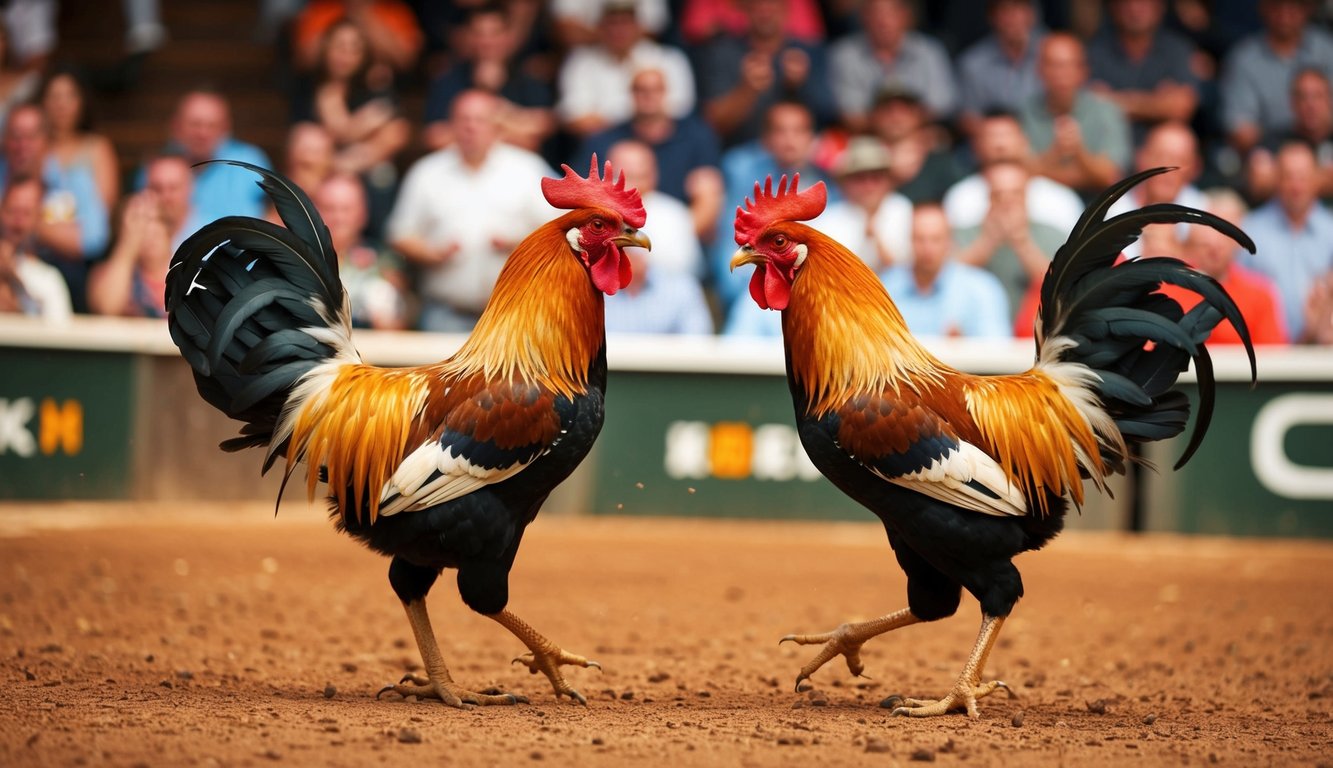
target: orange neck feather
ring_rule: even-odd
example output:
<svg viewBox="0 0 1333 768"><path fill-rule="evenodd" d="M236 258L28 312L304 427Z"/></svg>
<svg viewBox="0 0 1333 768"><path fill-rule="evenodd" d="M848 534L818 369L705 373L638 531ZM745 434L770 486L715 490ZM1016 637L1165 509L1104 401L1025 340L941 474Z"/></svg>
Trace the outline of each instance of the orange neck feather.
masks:
<svg viewBox="0 0 1333 768"><path fill-rule="evenodd" d="M929 381L938 383L945 368L916 341L876 274L857 257L837 242L807 226L796 239L807 246L809 255L793 283L790 302L783 314L784 337L791 360L792 375L807 395L811 414L822 415L856 393L881 391L906 384L912 388Z"/></svg>
<svg viewBox="0 0 1333 768"><path fill-rule="evenodd" d="M518 245L499 274L491 299L466 343L444 367L456 375L480 374L487 377L518 378L541 383L569 397L586 389L588 368L604 341L603 295L593 287L587 272L571 249L565 235L575 214L571 213L539 227Z"/></svg>

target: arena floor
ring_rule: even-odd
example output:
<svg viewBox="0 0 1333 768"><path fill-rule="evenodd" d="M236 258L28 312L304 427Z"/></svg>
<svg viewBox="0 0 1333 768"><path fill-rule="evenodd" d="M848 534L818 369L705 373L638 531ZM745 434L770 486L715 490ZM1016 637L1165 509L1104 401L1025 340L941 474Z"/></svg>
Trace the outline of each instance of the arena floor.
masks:
<svg viewBox="0 0 1333 768"><path fill-rule="evenodd" d="M1333 544L1070 533L1019 561L1028 593L1004 629L987 674L1010 682L1019 697L983 699L980 718L895 719L878 703L892 693L938 697L952 685L978 628L977 605L968 597L955 618L877 638L864 648L868 680L852 678L839 658L814 675L812 691L792 692L796 671L816 650L776 644L784 633L825 631L848 619L872 617L903 606L903 580L878 525L544 517L530 529L511 579L511 608L566 649L599 660L605 671L574 669L566 676L590 701L586 708L555 697L544 679L508 662L523 648L505 630L463 607L450 578L440 580L429 602L442 647L457 681L478 689L494 685L529 696L531 704L460 711L429 701L375 700L374 692L420 663L405 617L386 581L387 562L334 533L317 510L289 504L275 521L268 505L191 508L119 505L0 505L0 763L6 766L483 765L895 765L919 761L963 765L1333 765Z"/></svg>

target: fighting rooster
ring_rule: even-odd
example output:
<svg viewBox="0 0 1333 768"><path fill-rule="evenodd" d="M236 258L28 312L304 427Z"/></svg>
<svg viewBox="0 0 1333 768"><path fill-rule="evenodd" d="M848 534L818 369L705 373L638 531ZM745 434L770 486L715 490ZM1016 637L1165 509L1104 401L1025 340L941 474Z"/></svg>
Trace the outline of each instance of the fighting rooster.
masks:
<svg viewBox="0 0 1333 768"><path fill-rule="evenodd" d="M516 703L525 699L511 694L469 691L452 680L430 625L424 599L443 568L456 568L459 593L467 606L499 623L522 641L529 652L517 660L548 677L556 693L587 704L561 673L560 666L597 667L597 663L564 651L507 610L508 576L524 531L548 495L584 458L602 427L606 370L603 298L630 283L631 268L622 248L650 245L640 231L646 216L638 192L614 181L609 162L600 179L595 155L586 180L567 167L563 179L542 179L544 196L556 208L571 210L532 232L512 253L472 334L452 358L426 367L387 369L364 364L352 344L348 303L326 228L306 195L286 179L263 169L234 162L258 174L286 228L252 218L228 217L207 225L180 246L170 266L166 294L171 336L192 368L202 398L243 425L240 435L221 444L228 451L267 446L263 470L284 459L284 486L299 464L306 464L309 496L325 481L336 527L391 558L389 581L407 613L427 674L409 677L380 691L437 699L452 706Z"/></svg>
<svg viewBox="0 0 1333 768"><path fill-rule="evenodd" d="M823 183L801 192L784 177L774 194L771 177L737 213L734 227L739 246L731 267L754 264L749 293L761 307L781 311L787 370L801 441L814 463L837 487L880 517L907 581L908 607L870 621L842 625L831 632L782 638L823 648L799 673L797 686L830 659L842 654L853 676L863 672L860 650L866 640L892 630L953 615L964 587L978 599L983 616L979 637L953 689L938 700L899 699L894 714L930 717L959 709L977 717L977 700L1006 685L999 681L982 682L983 669L1003 623L1024 591L1012 557L1039 548L1061 531L1068 502L1082 503L1085 478L1104 491L1107 476L1124 471L1132 446L1181 434L1189 417L1189 400L1171 387L1193 358L1201 395L1196 427L1177 468L1195 452L1206 430L1215 396L1211 364L1203 340L1224 315L1241 332L1254 369L1253 351L1239 309L1215 281L1175 259L1156 258L1116 263L1119 253L1149 224L1188 222L1212 226L1253 251L1247 235L1214 215L1175 205L1154 205L1105 220L1109 207L1135 184L1167 168L1134 175L1107 190L1085 211L1045 275L1036 327L1036 365L1022 375L974 376L944 366L915 340L875 274L847 249L805 224L826 206ZM1163 282L1197 292L1203 301L1188 313L1158 291Z"/></svg>

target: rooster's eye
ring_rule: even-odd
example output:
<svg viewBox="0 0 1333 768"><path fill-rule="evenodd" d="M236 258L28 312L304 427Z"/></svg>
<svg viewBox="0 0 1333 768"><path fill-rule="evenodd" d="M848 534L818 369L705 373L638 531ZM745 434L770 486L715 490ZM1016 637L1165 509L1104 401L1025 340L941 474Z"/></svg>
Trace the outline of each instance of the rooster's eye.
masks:
<svg viewBox="0 0 1333 768"><path fill-rule="evenodd" d="M604 227L604 222L599 219L594 219L592 222L592 228L597 231L601 231Z"/></svg>
<svg viewBox="0 0 1333 768"><path fill-rule="evenodd" d="M785 247L787 244L787 238L783 235L777 235L774 239L774 243L775 247L780 249Z"/></svg>

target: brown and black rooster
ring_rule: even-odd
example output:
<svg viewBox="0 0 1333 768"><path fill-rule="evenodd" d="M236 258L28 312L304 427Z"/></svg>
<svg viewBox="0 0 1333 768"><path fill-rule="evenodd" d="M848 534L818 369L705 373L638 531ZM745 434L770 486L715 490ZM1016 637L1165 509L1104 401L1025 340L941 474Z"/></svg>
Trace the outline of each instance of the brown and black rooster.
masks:
<svg viewBox="0 0 1333 768"><path fill-rule="evenodd" d="M789 382L801 441L814 463L837 487L880 517L907 581L907 607L871 621L843 625L828 634L790 635L782 640L824 647L799 673L798 684L839 654L855 676L863 671L860 652L863 642L884 632L954 614L964 588L980 601L981 632L955 686L939 700L900 699L894 713L929 717L962 708L975 718L978 699L1006 685L982 679L982 671L1002 625L1024 591L1012 557L1041 547L1061 530L1069 501L1082 503L1085 479L1104 490L1107 476L1124 470L1134 445L1173 437L1186 429L1190 400L1172 386L1193 359L1198 379L1201 404L1191 439L1177 467L1190 459L1206 432L1215 397L1211 363L1203 341L1224 316L1244 338L1254 373L1253 349L1237 306L1215 281L1174 258L1116 261L1146 225L1188 222L1214 227L1253 251L1251 240L1233 225L1210 214L1170 204L1153 205L1105 220L1108 208L1133 185L1166 169L1154 169L1119 182L1090 205L1052 261L1041 288L1035 367L1017 375L975 376L944 366L914 339L877 276L854 254L803 222L820 214L827 198L822 183L798 193L798 177L773 189L771 177L737 213L735 266L754 264L750 293L761 307L781 311ZM1196 292L1203 300L1188 312L1158 290L1166 283Z"/></svg>
<svg viewBox="0 0 1333 768"><path fill-rule="evenodd" d="M603 425L606 366L603 297L629 284L631 273L624 246L650 246L639 230L646 218L638 192L614 181L609 162L600 179L595 155L586 180L566 167L564 178L541 180L547 201L569 212L538 228L517 246L500 274L491 299L470 337L453 357L436 364L397 370L366 365L352 344L349 307L327 230L305 193L277 174L243 164L259 175L286 228L254 218L228 217L207 225L180 246L171 264L166 293L170 334L191 366L203 399L245 426L223 449L266 447L265 472L280 458L285 462L284 483L304 462L311 498L323 480L338 528L390 558L389 583L403 603L425 665L426 677L409 676L382 691L438 699L448 704L511 704L524 699L511 694L469 691L452 680L436 641L423 600L443 568L456 569L458 590L466 605L510 630L530 651L519 660L548 677L556 693L587 703L562 677L561 665L598 666L581 656L567 653L507 610L509 573L525 530L551 491L584 459Z"/></svg>

